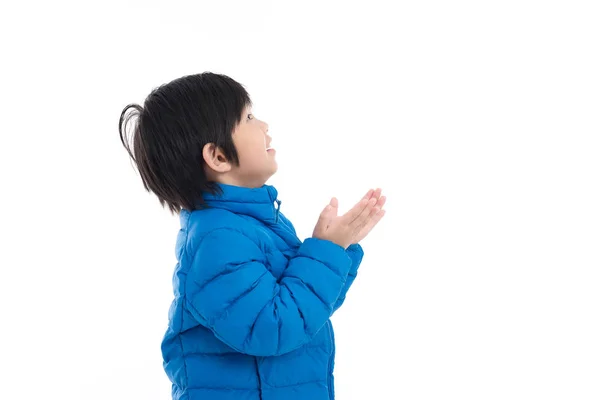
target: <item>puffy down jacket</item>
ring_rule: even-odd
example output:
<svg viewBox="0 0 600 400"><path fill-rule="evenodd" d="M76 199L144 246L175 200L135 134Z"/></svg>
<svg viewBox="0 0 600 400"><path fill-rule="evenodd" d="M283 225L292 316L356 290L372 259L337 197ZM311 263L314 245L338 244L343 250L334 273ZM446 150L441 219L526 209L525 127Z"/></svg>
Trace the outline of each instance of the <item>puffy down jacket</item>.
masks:
<svg viewBox="0 0 600 400"><path fill-rule="evenodd" d="M267 185L254 189L220 184L223 195L203 195L210 208L190 212L183 209L180 214L181 228L178 233L176 244L177 262L173 277L174 299L169 310L169 325L161 346L165 372L172 383L172 399L191 400L330 400L334 398L333 371L335 350L333 333L330 317L342 304L362 259L364 250L356 243L345 250L332 242L314 238L299 240L292 224L279 210L280 203L275 187Z"/></svg>

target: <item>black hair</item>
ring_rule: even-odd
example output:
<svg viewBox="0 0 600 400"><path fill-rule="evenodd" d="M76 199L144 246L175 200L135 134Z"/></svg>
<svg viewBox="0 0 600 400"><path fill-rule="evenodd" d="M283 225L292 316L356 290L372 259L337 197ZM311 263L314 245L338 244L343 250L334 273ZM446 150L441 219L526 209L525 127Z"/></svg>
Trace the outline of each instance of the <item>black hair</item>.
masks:
<svg viewBox="0 0 600 400"><path fill-rule="evenodd" d="M123 109L119 121L119 130L121 141L135 165L141 177L145 189L158 197L161 206L167 206L172 214L178 214L181 209L193 210L205 206L202 196L203 191L215 194L220 192L216 183L208 181L204 168L205 163L202 153L204 146L209 143L213 143L221 149L229 161L239 166L238 155L233 143L232 135L236 125L240 123L244 108L253 104L244 86L227 76L209 72L184 76L153 89L144 102L143 107L137 104L129 104ZM130 119L135 115L139 116L133 132L132 148L127 138L125 129Z"/></svg>

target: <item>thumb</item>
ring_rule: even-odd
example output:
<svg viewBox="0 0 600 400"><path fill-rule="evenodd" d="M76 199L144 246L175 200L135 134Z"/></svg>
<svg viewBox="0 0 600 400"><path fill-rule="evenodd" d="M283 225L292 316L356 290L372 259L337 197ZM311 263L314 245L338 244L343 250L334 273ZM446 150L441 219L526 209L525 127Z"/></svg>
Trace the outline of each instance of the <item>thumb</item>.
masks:
<svg viewBox="0 0 600 400"><path fill-rule="evenodd" d="M326 230L332 218L337 217L338 204L336 198L332 198L330 202L323 210L320 214L316 225L315 230Z"/></svg>
<svg viewBox="0 0 600 400"><path fill-rule="evenodd" d="M331 210L330 211L332 215L331 216L332 218L337 216L338 214L338 201L336 197L333 197L330 202L329 205L330 208L331 206Z"/></svg>

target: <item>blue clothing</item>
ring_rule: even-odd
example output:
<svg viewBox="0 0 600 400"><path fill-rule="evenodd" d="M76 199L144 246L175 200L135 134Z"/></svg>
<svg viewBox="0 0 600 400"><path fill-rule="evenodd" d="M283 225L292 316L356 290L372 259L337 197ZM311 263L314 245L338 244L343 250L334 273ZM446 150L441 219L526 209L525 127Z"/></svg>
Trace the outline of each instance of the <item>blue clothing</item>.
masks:
<svg viewBox="0 0 600 400"><path fill-rule="evenodd" d="M181 227L176 242L177 262L173 277L174 299L169 310L169 325L161 346L165 371L172 383L172 399L177 400L330 400L334 399L333 372L335 350L333 333L330 317L342 304L364 255L361 246L355 243L346 249L330 241L313 238L299 240L292 224L279 210L280 203L275 187L267 185L254 189L220 184L223 195L203 194L209 208L191 211L182 210L180 214Z"/></svg>

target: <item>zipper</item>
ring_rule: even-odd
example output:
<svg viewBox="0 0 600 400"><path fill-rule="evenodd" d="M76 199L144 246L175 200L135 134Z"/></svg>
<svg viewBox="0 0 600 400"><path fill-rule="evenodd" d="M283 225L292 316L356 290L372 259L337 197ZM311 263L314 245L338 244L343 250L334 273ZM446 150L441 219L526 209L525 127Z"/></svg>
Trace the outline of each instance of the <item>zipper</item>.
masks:
<svg viewBox="0 0 600 400"><path fill-rule="evenodd" d="M276 199L275 201L277 205L276 208L276 218L275 222L278 223L279 219L279 215L280 211L281 200Z"/></svg>
<svg viewBox="0 0 600 400"><path fill-rule="evenodd" d="M332 346L332 354L329 360L328 373L327 378L329 393L329 399L334 400L334 393L332 377L334 359L335 355L335 346L334 335L332 325L330 320L327 321L328 327L331 342Z"/></svg>

